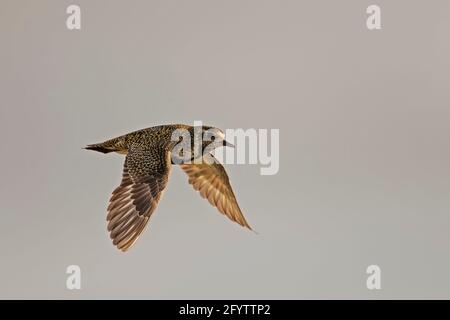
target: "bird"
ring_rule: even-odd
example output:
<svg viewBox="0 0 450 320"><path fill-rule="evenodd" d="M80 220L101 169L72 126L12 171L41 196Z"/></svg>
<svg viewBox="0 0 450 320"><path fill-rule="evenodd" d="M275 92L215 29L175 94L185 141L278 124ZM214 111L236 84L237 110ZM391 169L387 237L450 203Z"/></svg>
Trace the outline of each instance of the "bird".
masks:
<svg viewBox="0 0 450 320"><path fill-rule="evenodd" d="M163 192L167 185L172 166L177 165L187 174L189 184L223 214L231 220L252 231L239 206L232 188L225 168L211 153L215 148L223 146L234 147L231 143L227 142L223 131L215 127L203 125L199 126L193 126L181 124L166 124L139 130L99 143L87 145L84 149L91 150L106 154L112 152L125 155L121 183L112 193L107 210L107 229L112 240L113 245L123 252L127 251L133 246L144 231L161 198Z"/></svg>

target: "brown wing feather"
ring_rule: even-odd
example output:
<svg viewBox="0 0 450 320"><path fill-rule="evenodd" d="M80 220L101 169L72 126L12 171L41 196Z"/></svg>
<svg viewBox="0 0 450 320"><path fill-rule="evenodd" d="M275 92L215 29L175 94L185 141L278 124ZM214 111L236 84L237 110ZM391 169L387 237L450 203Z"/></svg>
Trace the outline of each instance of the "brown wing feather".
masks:
<svg viewBox="0 0 450 320"><path fill-rule="evenodd" d="M214 159L215 162L211 164L205 162L198 164L181 164L180 167L188 174L189 183L193 186L195 190L199 191L201 196L205 198L223 214L233 221L252 230L242 213L230 184L228 176L223 166Z"/></svg>
<svg viewBox="0 0 450 320"><path fill-rule="evenodd" d="M167 184L170 168L170 162L167 161L168 154L163 153L164 159L157 158L157 153L141 152L129 152L125 161L122 182L113 192L108 209L107 219L108 223L107 227L114 245L122 251L126 251L134 244L145 229L152 214L156 208L163 191Z"/></svg>

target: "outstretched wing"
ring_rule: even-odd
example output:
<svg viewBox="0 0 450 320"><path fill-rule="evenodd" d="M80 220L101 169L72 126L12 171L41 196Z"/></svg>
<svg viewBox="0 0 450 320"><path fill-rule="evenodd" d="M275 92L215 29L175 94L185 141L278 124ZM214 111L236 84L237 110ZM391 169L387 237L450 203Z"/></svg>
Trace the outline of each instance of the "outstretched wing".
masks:
<svg viewBox="0 0 450 320"><path fill-rule="evenodd" d="M252 230L242 213L230 184L228 176L223 166L214 158L210 155L213 159L215 163L209 164L204 161L199 164L181 164L180 167L188 174L189 182L193 186L195 190L199 191L201 196L205 198L223 214L233 221Z"/></svg>
<svg viewBox="0 0 450 320"><path fill-rule="evenodd" d="M107 222L108 220L108 230L115 246L122 251L127 251L136 241L145 229L152 214L156 208L163 191L166 187L171 166L169 152L156 150L131 150L126 157L123 172L122 182L113 192L108 209Z"/></svg>

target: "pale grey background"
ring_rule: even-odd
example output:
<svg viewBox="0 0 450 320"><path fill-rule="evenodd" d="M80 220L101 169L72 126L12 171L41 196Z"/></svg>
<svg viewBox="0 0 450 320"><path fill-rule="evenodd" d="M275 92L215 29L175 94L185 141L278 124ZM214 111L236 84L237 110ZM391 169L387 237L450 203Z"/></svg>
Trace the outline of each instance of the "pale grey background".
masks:
<svg viewBox="0 0 450 320"><path fill-rule="evenodd" d="M0 139L2 176L0 184L0 238L2 245L0 265L0 298L409 298L450 298L450 147L450 62L450 2L444 1L250 1L246 0L218 1L10 1L0 0ZM259 235L252 234L227 220L191 189L179 167L173 170L168 189L141 241L125 255L113 248L106 231L105 211L110 194L120 181L123 157L116 155L104 155L82 150L82 146L142 128L165 123L192 123L195 119L224 128L280 128L281 167L278 176L260 176L258 166L226 166L244 213ZM65 25L66 7L74 2L82 8L82 31L68 31ZM66 266L77 263L82 269L82 291L70 291L65 288ZM382 31L367 31L365 7L374 3L382 7ZM365 268L372 263L382 267L382 291L367 291Z"/></svg>

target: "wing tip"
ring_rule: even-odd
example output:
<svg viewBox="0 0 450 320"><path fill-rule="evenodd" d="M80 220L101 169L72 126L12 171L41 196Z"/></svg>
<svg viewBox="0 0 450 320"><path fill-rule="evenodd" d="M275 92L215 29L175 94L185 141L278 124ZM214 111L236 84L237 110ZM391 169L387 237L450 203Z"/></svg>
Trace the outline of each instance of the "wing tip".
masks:
<svg viewBox="0 0 450 320"><path fill-rule="evenodd" d="M245 221L245 224L242 224L243 227L248 229L249 230L253 232L253 233L258 235L259 233L255 230Z"/></svg>

